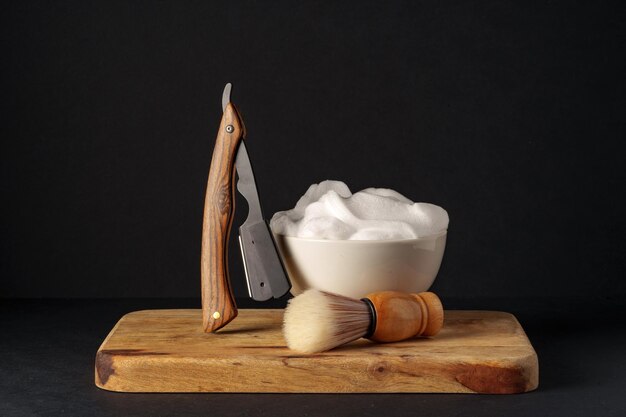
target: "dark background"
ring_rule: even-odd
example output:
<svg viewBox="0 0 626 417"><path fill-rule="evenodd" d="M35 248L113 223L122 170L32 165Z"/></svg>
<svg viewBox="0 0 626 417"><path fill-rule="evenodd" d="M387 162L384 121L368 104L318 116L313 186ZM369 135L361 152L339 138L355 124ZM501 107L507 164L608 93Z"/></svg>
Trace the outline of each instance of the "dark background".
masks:
<svg viewBox="0 0 626 417"><path fill-rule="evenodd" d="M0 5L0 123L2 182L0 272L0 415L268 415L394 415L625 416L626 361L624 205L626 116L625 7L622 2L532 1L365 1L355 2L271 1L10 1ZM434 287L448 309L508 310L519 319L538 354L541 384L535 393L509 396L465 395L369 395L119 394L98 390L93 383L94 354L105 336L124 313L142 309L199 307L201 223L207 174L221 112L220 101L224 83L234 82L233 99L242 112L249 131L248 144L267 216L292 207L310 184L326 179L342 179L355 191L370 186L394 188L414 200L436 203L447 209L451 218L446 255ZM231 268L239 308L260 306L247 299L239 254L233 238ZM245 203L239 199L235 225L245 217ZM284 298L262 306L285 306Z"/></svg>
<svg viewBox="0 0 626 417"><path fill-rule="evenodd" d="M201 222L206 178L221 111L221 92L226 81L234 82L233 99L243 113L249 132L248 144L267 216L291 207L311 183L327 179L342 179L355 191L370 186L394 188L414 200L436 203L448 210L450 217L448 248L434 289L444 297L624 296L624 152L625 123L624 6L618 2L585 3L568 1L392 2L203 2L20 1L3 3L0 30L2 46L2 252L0 292L1 297L198 297ZM236 295L246 295L238 249L232 245L231 267ZM236 224L244 217L246 204L240 201Z"/></svg>

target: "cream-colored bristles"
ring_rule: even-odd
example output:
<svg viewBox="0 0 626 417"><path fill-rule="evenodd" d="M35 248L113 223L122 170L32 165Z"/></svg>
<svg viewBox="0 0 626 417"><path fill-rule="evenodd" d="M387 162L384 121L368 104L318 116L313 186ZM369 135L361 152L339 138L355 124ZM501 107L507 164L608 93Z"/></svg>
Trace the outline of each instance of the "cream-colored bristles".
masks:
<svg viewBox="0 0 626 417"><path fill-rule="evenodd" d="M364 336L367 332L371 319L371 314L368 306L362 301L311 289L290 300L284 314L284 334L288 348L305 353L315 353L331 349L339 345L344 344Z"/></svg>

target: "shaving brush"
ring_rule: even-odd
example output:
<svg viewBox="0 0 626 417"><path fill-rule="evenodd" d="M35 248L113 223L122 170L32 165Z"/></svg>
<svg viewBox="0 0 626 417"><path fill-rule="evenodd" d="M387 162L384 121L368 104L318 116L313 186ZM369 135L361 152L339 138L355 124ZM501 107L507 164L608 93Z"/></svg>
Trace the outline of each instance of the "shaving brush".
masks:
<svg viewBox="0 0 626 417"><path fill-rule="evenodd" d="M318 290L310 289L290 300L284 314L284 334L288 348L305 353L321 352L355 340L362 337L378 342L395 342L418 336L435 336L443 325L443 307L438 297L433 292L425 292L414 294L392 291L374 292L359 300Z"/></svg>

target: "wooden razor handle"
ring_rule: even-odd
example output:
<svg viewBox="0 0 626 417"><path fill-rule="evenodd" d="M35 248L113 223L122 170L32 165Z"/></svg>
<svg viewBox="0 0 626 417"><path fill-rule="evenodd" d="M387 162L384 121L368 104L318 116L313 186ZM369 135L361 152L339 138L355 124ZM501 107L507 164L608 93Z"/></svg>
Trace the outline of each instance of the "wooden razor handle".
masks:
<svg viewBox="0 0 626 417"><path fill-rule="evenodd" d="M238 147L245 134L245 128L236 108L229 102L224 110L212 157L206 192L203 219L201 259L201 283L203 326L205 332L212 332L226 325L237 316L237 309L230 283L228 272L228 244L235 208L235 158Z"/></svg>
<svg viewBox="0 0 626 417"><path fill-rule="evenodd" d="M369 339L379 342L394 342L417 336L435 336L443 326L444 312L442 304L438 296L431 292L425 292L414 294L392 291L384 291L369 294L365 297L373 304L376 315L376 326Z"/></svg>

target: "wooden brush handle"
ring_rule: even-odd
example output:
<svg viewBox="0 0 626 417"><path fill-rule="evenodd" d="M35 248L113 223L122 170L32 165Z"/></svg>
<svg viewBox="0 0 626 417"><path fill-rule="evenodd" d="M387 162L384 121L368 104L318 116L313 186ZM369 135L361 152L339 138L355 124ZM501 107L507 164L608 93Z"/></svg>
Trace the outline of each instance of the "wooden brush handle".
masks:
<svg viewBox="0 0 626 417"><path fill-rule="evenodd" d="M376 312L376 326L373 333L369 338L379 342L394 342L417 336L433 336L437 334L443 325L444 312L442 304L438 297L432 292L425 292L414 294L392 291L384 291L370 294L366 296L372 303Z"/></svg>
<svg viewBox="0 0 626 417"><path fill-rule="evenodd" d="M212 157L206 192L203 220L201 257L201 272L203 327L205 332L212 332L224 326L237 316L237 309L231 287L228 272L228 243L235 207L235 160L237 149L245 133L244 125L235 107L229 103L224 110Z"/></svg>

